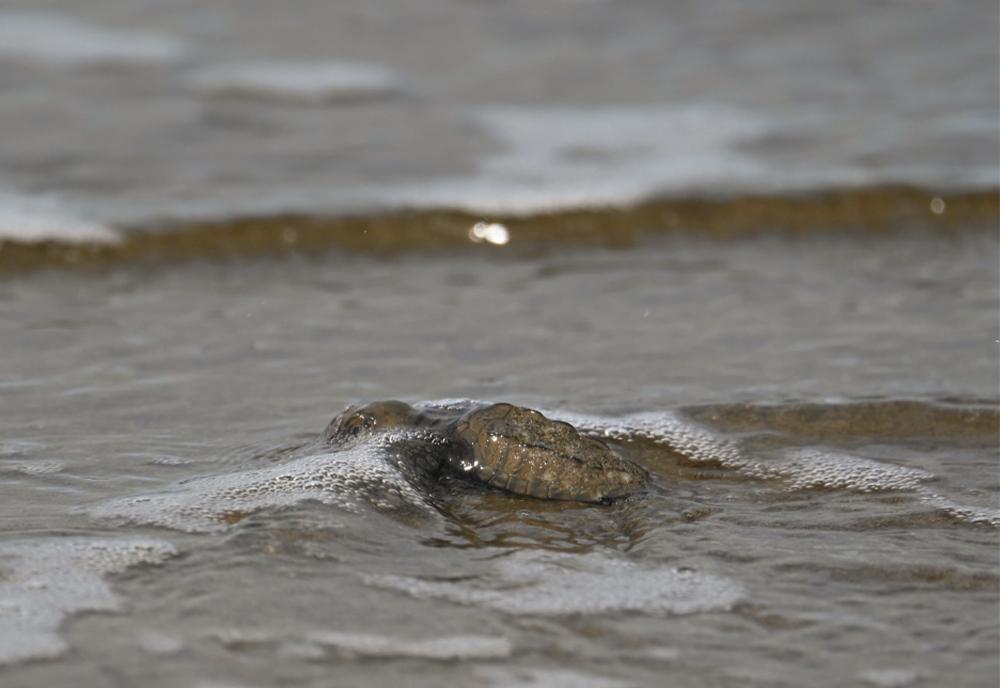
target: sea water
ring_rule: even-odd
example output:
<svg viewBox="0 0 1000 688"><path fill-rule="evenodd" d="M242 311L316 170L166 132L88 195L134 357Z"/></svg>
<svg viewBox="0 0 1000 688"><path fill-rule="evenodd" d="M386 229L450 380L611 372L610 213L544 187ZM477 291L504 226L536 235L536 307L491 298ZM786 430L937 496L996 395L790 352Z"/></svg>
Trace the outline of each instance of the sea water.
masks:
<svg viewBox="0 0 1000 688"><path fill-rule="evenodd" d="M830 3L460 2L53 2L7 1L0 14L0 685L301 686L799 686L996 686L999 675L1000 540L997 175L996 6L992 3ZM432 488L408 483L390 442L375 440L341 451L318 441L325 424L349 403L392 398L435 408L475 400L527 404L605 440L653 473L649 491L604 507L530 500L447 479Z"/></svg>

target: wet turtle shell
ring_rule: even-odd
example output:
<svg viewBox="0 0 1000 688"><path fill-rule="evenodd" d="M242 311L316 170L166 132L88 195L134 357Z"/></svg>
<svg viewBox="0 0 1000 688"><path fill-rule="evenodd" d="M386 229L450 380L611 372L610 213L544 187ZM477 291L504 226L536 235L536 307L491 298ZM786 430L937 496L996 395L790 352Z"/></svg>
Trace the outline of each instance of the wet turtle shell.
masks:
<svg viewBox="0 0 1000 688"><path fill-rule="evenodd" d="M648 473L637 465L616 455L608 445L597 439L583 436L570 424L549 419L538 411L503 403L467 412L452 426L450 434L465 450L452 455L451 465L454 470L497 488L518 494L540 498L589 502L604 502L633 493L650 482Z"/></svg>

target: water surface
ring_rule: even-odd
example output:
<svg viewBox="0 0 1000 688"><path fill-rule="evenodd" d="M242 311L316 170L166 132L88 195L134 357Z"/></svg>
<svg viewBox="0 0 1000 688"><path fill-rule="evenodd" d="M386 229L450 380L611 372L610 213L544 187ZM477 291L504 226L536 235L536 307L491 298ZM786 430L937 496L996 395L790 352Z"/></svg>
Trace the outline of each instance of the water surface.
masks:
<svg viewBox="0 0 1000 688"><path fill-rule="evenodd" d="M584 685L749 684L991 685L997 677L998 530L995 235L973 231L953 237L919 233L879 239L835 235L726 241L676 238L620 250L569 249L519 257L495 246L482 253L195 263L151 272L124 267L97 275L40 271L0 285L3 318L2 504L4 685L39 685L68 680L158 685L397 684ZM462 397L532 404L613 441L655 473L655 489L647 496L605 507L540 502L447 482L430 494L406 483L378 444L338 453L315 443L327 420L349 402L393 397L429 404Z"/></svg>
<svg viewBox="0 0 1000 688"><path fill-rule="evenodd" d="M1000 676L1000 486L999 145L997 3L572 0L291 1L7 0L0 9L0 685L297 686L996 686ZM347 404L391 398L427 405L503 400L539 408L611 443L654 474L649 492L606 506L520 499L455 480L412 486L401 473L395 446L378 440L340 451L317 441L326 423Z"/></svg>

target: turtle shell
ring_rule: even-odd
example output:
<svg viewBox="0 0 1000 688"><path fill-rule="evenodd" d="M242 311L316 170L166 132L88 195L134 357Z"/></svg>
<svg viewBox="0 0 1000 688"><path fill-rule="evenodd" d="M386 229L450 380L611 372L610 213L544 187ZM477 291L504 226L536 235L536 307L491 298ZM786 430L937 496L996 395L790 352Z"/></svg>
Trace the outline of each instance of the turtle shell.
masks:
<svg viewBox="0 0 1000 688"><path fill-rule="evenodd" d="M508 404L496 404L467 413L456 421L452 429L453 439L465 449L449 460L456 471L500 489L531 497L588 502L603 502L635 492L649 483L649 475L643 468L616 455L609 446L600 440L583 436L570 424L549 419L537 411Z"/></svg>

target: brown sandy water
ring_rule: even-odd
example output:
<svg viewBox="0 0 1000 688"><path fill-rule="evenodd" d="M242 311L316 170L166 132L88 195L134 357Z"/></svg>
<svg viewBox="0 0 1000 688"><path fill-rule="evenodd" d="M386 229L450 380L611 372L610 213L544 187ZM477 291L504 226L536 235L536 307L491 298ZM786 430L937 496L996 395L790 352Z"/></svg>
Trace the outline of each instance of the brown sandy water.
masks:
<svg viewBox="0 0 1000 688"><path fill-rule="evenodd" d="M887 187L814 192L797 196L700 199L663 199L625 208L590 208L539 215L491 215L489 220L505 228L504 242L519 252L553 251L565 246L621 248L635 245L643 239L671 233L691 234L721 239L776 232L794 236L831 231L877 235L901 231L963 232L968 228L992 227L1000 215L1000 191L937 193L926 189ZM484 222L481 215L439 209L420 212L350 216L281 215L151 227L124 233L118 241L89 243L55 240L36 242L0 238L0 269L9 273L52 266L96 268L118 263L166 263L203 258L224 259L336 251L391 256L402 252L468 249L476 242L475 227Z"/></svg>

